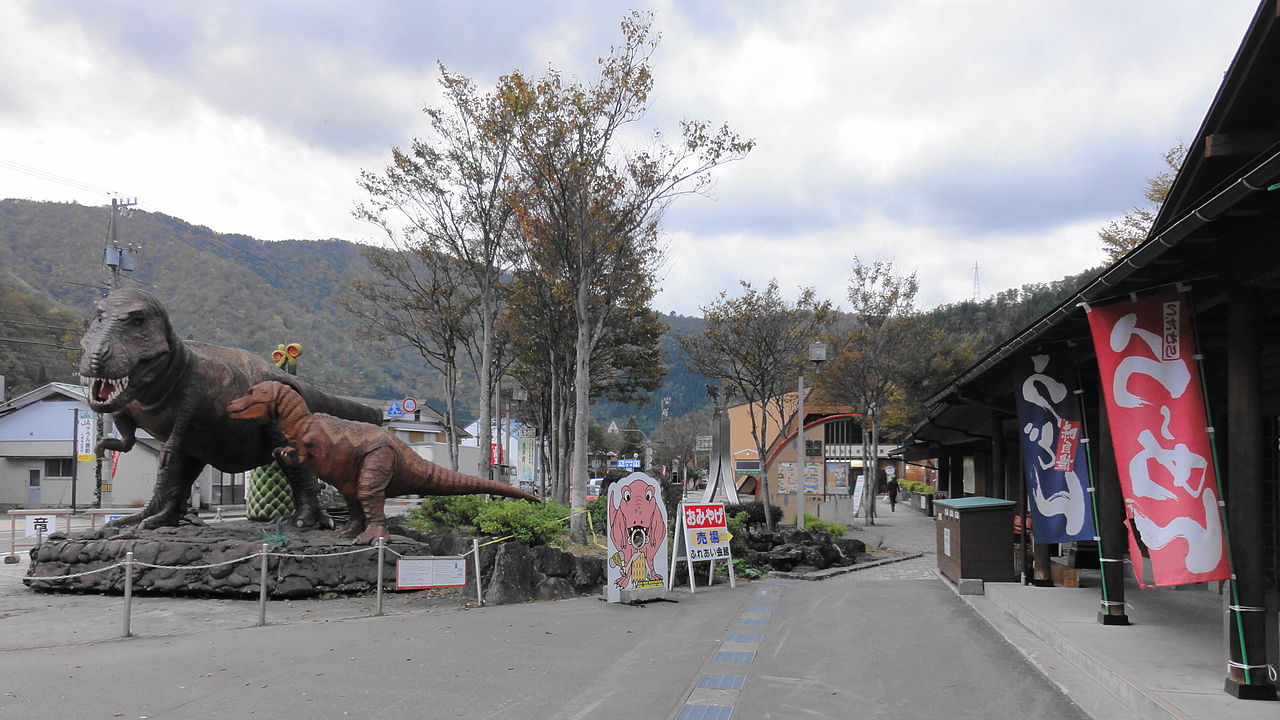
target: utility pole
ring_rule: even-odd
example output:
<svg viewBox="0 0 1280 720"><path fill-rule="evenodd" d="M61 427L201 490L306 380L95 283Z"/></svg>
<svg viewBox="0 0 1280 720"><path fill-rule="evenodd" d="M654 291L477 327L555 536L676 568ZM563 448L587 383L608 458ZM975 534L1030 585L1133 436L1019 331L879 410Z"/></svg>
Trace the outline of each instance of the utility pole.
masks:
<svg viewBox="0 0 1280 720"><path fill-rule="evenodd" d="M140 247L136 247L131 243L122 249L119 244L118 233L118 218L126 209L137 205L136 197L124 201L112 197L110 214L103 262L111 271L110 291L119 289L121 271L132 272L136 269L136 258ZM95 457L95 491L94 508L102 507L102 495L104 491L111 492L112 484L104 486L102 478L102 457ZM113 432L111 415L106 413L97 415L98 436L103 439Z"/></svg>

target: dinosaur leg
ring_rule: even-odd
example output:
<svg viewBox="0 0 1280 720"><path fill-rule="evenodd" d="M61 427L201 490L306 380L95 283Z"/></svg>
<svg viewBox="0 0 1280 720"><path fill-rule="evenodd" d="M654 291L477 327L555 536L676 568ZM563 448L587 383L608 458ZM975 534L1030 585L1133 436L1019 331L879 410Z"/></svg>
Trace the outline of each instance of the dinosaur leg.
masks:
<svg viewBox="0 0 1280 720"><path fill-rule="evenodd" d="M354 497L345 497L349 518L342 528L338 531L337 536L344 538L353 538L358 536L364 531L366 523L363 509L358 499Z"/></svg>
<svg viewBox="0 0 1280 720"><path fill-rule="evenodd" d="M395 451L390 447L382 447L366 455L361 464L356 491L357 500L362 508L366 527L353 542L358 545L372 544L377 537L388 538L390 535L386 528L385 507L385 492L398 465Z"/></svg>
<svg viewBox="0 0 1280 720"><path fill-rule="evenodd" d="M292 519L295 527L330 529L334 527L333 521L320 505L318 481L312 472L304 466L283 464L281 468L291 487L296 508Z"/></svg>
<svg viewBox="0 0 1280 720"><path fill-rule="evenodd" d="M178 525L188 508L192 484L206 466L205 462L180 451L177 451L169 455L168 462L161 467L152 499L138 516L138 520L133 520L133 516L121 519L121 525L130 524L141 521L140 528L149 529Z"/></svg>

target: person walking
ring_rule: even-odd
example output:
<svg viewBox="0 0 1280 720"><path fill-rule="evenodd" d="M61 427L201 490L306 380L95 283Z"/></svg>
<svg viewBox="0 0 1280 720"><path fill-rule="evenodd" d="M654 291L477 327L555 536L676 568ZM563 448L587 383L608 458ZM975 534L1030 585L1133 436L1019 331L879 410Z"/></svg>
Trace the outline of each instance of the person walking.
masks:
<svg viewBox="0 0 1280 720"><path fill-rule="evenodd" d="M896 504L899 490L899 486L896 478L891 478L887 484L887 492L891 508L891 512L896 511Z"/></svg>

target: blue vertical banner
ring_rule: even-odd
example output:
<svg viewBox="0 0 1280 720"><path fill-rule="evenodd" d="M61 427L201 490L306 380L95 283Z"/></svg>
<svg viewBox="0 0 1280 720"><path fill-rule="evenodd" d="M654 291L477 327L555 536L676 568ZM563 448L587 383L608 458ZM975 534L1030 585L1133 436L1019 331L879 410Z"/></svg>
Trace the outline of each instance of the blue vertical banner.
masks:
<svg viewBox="0 0 1280 720"><path fill-rule="evenodd" d="M1016 396L1024 472L1026 478L1033 533L1037 544L1055 543L1094 539L1096 535L1089 489L1090 484L1084 444L1081 405L1066 379L1071 366L1061 358L1054 358L1047 354L1037 354L1024 361Z"/></svg>

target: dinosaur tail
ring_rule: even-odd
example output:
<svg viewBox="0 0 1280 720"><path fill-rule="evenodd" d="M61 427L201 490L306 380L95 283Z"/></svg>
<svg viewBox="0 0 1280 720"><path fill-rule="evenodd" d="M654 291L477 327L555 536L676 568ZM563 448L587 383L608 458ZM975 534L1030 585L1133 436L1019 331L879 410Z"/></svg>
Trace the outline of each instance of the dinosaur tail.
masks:
<svg viewBox="0 0 1280 720"><path fill-rule="evenodd" d="M313 387L295 379L291 384L302 396L310 412L327 414L347 420L377 425L382 425L383 416L380 410L361 403L321 392Z"/></svg>
<svg viewBox="0 0 1280 720"><path fill-rule="evenodd" d="M536 503L541 501L533 495L508 484L454 471L435 464L415 454L410 454L410 465L404 484L419 494L436 495L454 495L486 493L527 500Z"/></svg>

